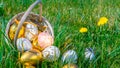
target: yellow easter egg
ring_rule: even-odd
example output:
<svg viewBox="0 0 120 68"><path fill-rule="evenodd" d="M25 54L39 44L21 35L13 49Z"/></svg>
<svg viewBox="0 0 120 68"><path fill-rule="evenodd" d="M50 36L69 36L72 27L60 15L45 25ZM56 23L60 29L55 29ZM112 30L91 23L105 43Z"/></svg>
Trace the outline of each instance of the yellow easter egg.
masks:
<svg viewBox="0 0 120 68"><path fill-rule="evenodd" d="M17 24L15 23L10 26L9 36L11 40L14 40L15 33L17 29ZM25 28L22 26L22 29L21 27L20 31L18 35L18 38L25 36L24 35Z"/></svg>
<svg viewBox="0 0 120 68"><path fill-rule="evenodd" d="M31 51L27 51L23 53L20 59L20 62L25 63L36 64L38 62L42 60L42 53L40 52L38 52L34 50L34 52L32 49Z"/></svg>
<svg viewBox="0 0 120 68"><path fill-rule="evenodd" d="M62 67L63 68L78 68L77 65L73 64L67 64Z"/></svg>
<svg viewBox="0 0 120 68"><path fill-rule="evenodd" d="M24 68L35 68L37 67L31 66L27 66Z"/></svg>
<svg viewBox="0 0 120 68"><path fill-rule="evenodd" d="M30 63L25 63L23 64L25 68L37 68L35 66Z"/></svg>
<svg viewBox="0 0 120 68"><path fill-rule="evenodd" d="M15 33L17 26L18 25L14 23L14 24L10 26L9 36L12 41L14 38Z"/></svg>

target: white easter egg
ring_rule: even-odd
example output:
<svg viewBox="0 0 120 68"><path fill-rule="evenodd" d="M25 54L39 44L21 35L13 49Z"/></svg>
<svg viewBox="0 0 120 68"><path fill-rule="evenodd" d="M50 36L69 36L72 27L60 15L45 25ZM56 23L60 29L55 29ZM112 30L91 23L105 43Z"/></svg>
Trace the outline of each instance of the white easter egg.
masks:
<svg viewBox="0 0 120 68"><path fill-rule="evenodd" d="M25 33L25 37L29 40L32 41L34 37L38 34L38 30L37 26L34 25L29 23L29 24L26 25Z"/></svg>
<svg viewBox="0 0 120 68"><path fill-rule="evenodd" d="M62 62L65 63L77 63L77 57L78 59L77 54L74 50L69 50L65 52L62 57Z"/></svg>
<svg viewBox="0 0 120 68"><path fill-rule="evenodd" d="M20 38L18 39L17 40L17 49L20 51L27 51L31 49L32 48L32 44L31 43L28 39L24 38Z"/></svg>
<svg viewBox="0 0 120 68"><path fill-rule="evenodd" d="M59 58L60 54L60 50L55 46L49 46L42 51L43 57L45 60L50 62L55 61Z"/></svg>
<svg viewBox="0 0 120 68"><path fill-rule="evenodd" d="M95 57L94 52L92 48L86 48L85 53L85 58L91 60L93 60Z"/></svg>

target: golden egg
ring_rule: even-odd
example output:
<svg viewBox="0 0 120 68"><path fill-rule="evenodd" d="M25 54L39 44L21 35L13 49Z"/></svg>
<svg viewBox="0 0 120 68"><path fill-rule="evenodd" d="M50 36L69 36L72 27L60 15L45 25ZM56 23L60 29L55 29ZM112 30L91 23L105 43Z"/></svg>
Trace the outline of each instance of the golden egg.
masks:
<svg viewBox="0 0 120 68"><path fill-rule="evenodd" d="M10 26L9 36L12 41L14 38L15 33L17 26L18 25L14 23L14 24Z"/></svg>
<svg viewBox="0 0 120 68"><path fill-rule="evenodd" d="M35 68L37 67L31 66L27 66L24 68Z"/></svg>
<svg viewBox="0 0 120 68"><path fill-rule="evenodd" d="M37 68L34 66L30 63L24 63L25 68Z"/></svg>
<svg viewBox="0 0 120 68"><path fill-rule="evenodd" d="M9 36L11 40L13 40L15 35L15 33L17 29L18 25L15 23L10 26ZM25 36L24 35L25 28L22 26L22 29L21 27L20 31L18 35L18 38Z"/></svg>
<svg viewBox="0 0 120 68"><path fill-rule="evenodd" d="M79 67L75 64L67 64L62 67L63 68L77 68Z"/></svg>
<svg viewBox="0 0 120 68"><path fill-rule="evenodd" d="M25 63L36 64L38 62L42 60L42 53L35 50L30 50L32 51L27 51L23 53L20 59L20 62Z"/></svg>

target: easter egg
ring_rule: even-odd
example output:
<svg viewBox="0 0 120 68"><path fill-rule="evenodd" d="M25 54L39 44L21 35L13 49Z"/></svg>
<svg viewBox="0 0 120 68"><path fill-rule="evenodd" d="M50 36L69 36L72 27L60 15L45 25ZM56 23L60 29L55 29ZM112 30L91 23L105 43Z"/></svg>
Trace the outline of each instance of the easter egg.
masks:
<svg viewBox="0 0 120 68"><path fill-rule="evenodd" d="M43 57L45 60L50 62L55 61L59 58L60 54L60 50L55 46L49 46L42 51Z"/></svg>
<svg viewBox="0 0 120 68"><path fill-rule="evenodd" d="M67 64L62 67L63 68L77 68L79 67L75 64Z"/></svg>
<svg viewBox="0 0 120 68"><path fill-rule="evenodd" d="M28 40L32 41L34 37L38 34L38 30L37 26L34 25L29 23L29 24L26 25L25 32L25 36Z"/></svg>
<svg viewBox="0 0 120 68"><path fill-rule="evenodd" d="M17 29L17 24L15 23L10 26L9 36L11 40L13 40L15 35L15 33ZM18 38L25 36L24 35L25 28L22 26L22 29L21 27L20 31L18 35Z"/></svg>
<svg viewBox="0 0 120 68"><path fill-rule="evenodd" d="M62 57L62 62L65 63L77 63L77 57L78 59L77 54L74 50L69 50L65 52Z"/></svg>
<svg viewBox="0 0 120 68"><path fill-rule="evenodd" d="M94 52L92 48L86 48L85 53L85 58L91 60L93 60L95 57Z"/></svg>
<svg viewBox="0 0 120 68"><path fill-rule="evenodd" d="M42 53L37 51L29 50L31 51L28 51L24 52L20 58L20 62L31 65L34 64L35 64L40 61L42 60Z"/></svg>
<svg viewBox="0 0 120 68"><path fill-rule="evenodd" d="M31 66L27 66L24 68L37 68L35 66L29 65Z"/></svg>
<svg viewBox="0 0 120 68"><path fill-rule="evenodd" d="M44 49L47 47L52 45L53 43L53 38L50 34L43 32L41 32L38 36L38 43L41 48Z"/></svg>
<svg viewBox="0 0 120 68"><path fill-rule="evenodd" d="M27 51L31 49L32 48L32 44L31 43L28 39L24 38L21 38L17 39L17 49L22 52L23 51Z"/></svg>

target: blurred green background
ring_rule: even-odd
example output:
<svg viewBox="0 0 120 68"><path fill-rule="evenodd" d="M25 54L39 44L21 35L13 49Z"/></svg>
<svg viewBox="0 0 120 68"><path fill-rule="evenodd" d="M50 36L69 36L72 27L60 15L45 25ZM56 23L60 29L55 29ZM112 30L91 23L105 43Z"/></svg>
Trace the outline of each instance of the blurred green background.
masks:
<svg viewBox="0 0 120 68"><path fill-rule="evenodd" d="M47 18L53 27L55 36L55 40L54 45L59 47L59 48L61 51L61 55L62 55L66 50L73 49L77 52L78 56L78 59L77 64L79 68L119 68L120 66L120 19L120 0L42 0L43 6L43 13L42 15ZM5 36L5 29L8 22L13 16L21 12L25 12L27 9L35 0L0 0L0 68L22 68L22 65L19 63L17 54L18 54L17 50L12 48L9 44L6 43L4 38ZM42 62L41 65L38 65L38 68L62 68L61 57L62 56L60 56L59 60L55 62L50 63L46 62ZM90 47L94 49L95 54L96 58L93 62L85 61L84 52L86 47ZM99 27L98 28L97 23L101 17L106 17L109 19L108 20L107 24L104 25ZM81 27L85 27L89 30L88 31L87 33L80 33L79 30ZM39 12L39 6L36 6L33 10L34 13L38 14Z"/></svg>

